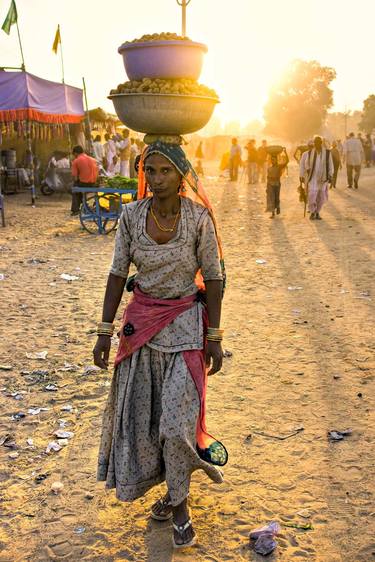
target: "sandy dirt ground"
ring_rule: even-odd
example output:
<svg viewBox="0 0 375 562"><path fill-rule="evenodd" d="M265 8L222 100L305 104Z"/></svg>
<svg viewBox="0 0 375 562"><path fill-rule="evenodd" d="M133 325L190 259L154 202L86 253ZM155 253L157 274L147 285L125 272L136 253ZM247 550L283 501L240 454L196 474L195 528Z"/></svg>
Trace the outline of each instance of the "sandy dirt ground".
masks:
<svg viewBox="0 0 375 562"><path fill-rule="evenodd" d="M91 351L115 236L92 236L81 230L77 220L69 216L69 196L39 197L36 210L28 205L28 194L7 197L8 228L0 230L0 259L1 331L0 346L1 382L0 443L7 438L0 448L0 562L13 562L58 560L104 562L125 560L160 562L183 561L211 562L264 560L249 547L248 531L273 519L281 523L277 550L267 559L273 561L301 560L312 562L366 562L375 559L374 445L374 339L375 169L363 170L359 191L346 189L344 173L322 214L323 222L305 220L296 192L298 171L292 165L289 177L282 182L282 214L273 221L265 213L265 186L248 186L244 180L234 184L213 176L206 182L221 224L228 274L228 286L224 303L225 348L234 354L225 360L222 372L209 380L209 429L224 441L230 454L223 485L211 484L202 473L194 473L190 504L199 543L190 550L174 553L171 544L171 524L151 522L148 516L149 507L162 491L158 488L133 504L123 504L94 480L102 412L112 373L92 373L84 367L92 365ZM75 433L58 452L44 452L58 429ZM327 431L351 428L353 434L334 444L327 439ZM50 492L53 481L61 481L65 487L58 496ZM48 351L46 359L31 359L26 354ZM61 278L63 272L79 278L69 283ZM285 436L303 427L296 435L282 440L274 436ZM20 411L27 415L18 421L11 418ZM294 528L311 523L311 530Z"/></svg>

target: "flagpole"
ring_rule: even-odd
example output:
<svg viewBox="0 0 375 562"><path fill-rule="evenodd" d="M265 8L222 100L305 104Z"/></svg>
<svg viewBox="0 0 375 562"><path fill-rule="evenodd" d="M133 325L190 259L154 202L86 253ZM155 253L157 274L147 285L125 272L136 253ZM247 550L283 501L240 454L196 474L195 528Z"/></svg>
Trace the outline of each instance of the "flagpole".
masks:
<svg viewBox="0 0 375 562"><path fill-rule="evenodd" d="M20 48L22 60L22 70L25 71L26 71L24 57L22 45L19 28L18 23L18 15L17 18L16 24L18 36Z"/></svg>
<svg viewBox="0 0 375 562"><path fill-rule="evenodd" d="M91 154L93 154L93 147L92 134L91 125L88 106L87 96L87 92L86 88L85 79L86 78L82 77L83 87L84 96L86 113L86 122L88 127L89 135L89 149Z"/></svg>
<svg viewBox="0 0 375 562"><path fill-rule="evenodd" d="M62 81L63 85L65 83L64 68L63 55L62 42L60 26L59 24L58 28L59 26L60 44L60 53L61 57L62 75Z"/></svg>

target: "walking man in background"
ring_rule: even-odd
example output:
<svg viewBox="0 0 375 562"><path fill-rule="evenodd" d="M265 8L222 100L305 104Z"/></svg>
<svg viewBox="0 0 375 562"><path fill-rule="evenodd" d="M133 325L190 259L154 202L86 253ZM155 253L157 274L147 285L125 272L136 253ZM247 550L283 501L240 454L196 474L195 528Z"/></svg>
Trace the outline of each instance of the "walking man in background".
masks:
<svg viewBox="0 0 375 562"><path fill-rule="evenodd" d="M230 160L229 164L230 172L230 181L237 181L238 177L238 169L241 163L241 148L238 144L237 138L232 138L232 145L230 151Z"/></svg>
<svg viewBox="0 0 375 562"><path fill-rule="evenodd" d="M349 138L344 142L343 147L343 159L346 164L348 188L353 188L353 170L354 172L354 188L358 190L358 185L361 169L361 165L364 159L364 151L362 143L360 139L355 137L353 132L349 134Z"/></svg>
<svg viewBox="0 0 375 562"><path fill-rule="evenodd" d="M78 145L73 148L72 175L74 179L74 185L81 187L91 187L95 185L98 175L98 165L95 159L85 154L82 146ZM82 201L82 193L72 193L71 215L77 215L79 214Z"/></svg>
<svg viewBox="0 0 375 562"><path fill-rule="evenodd" d="M258 175L258 180L260 178L262 183L266 182L267 177L268 161L267 142L266 140L262 140L261 146L258 148L257 153Z"/></svg>
<svg viewBox="0 0 375 562"><path fill-rule="evenodd" d="M308 205L308 209L310 213L310 220L321 220L320 212L324 204L328 199L328 189L334 171L331 153L329 150L323 147L323 141L321 136L314 136L314 147L310 150L304 153L300 162L300 179L307 187Z"/></svg>
<svg viewBox="0 0 375 562"><path fill-rule="evenodd" d="M246 149L248 153L247 165L248 179L248 184L255 184L258 180L258 153L256 147L256 143L255 139L251 139L246 146Z"/></svg>
<svg viewBox="0 0 375 562"><path fill-rule="evenodd" d="M334 170L332 178L331 187L336 188L338 172L338 170L342 168L341 159L340 153L336 141L333 141L331 151L332 158Z"/></svg>

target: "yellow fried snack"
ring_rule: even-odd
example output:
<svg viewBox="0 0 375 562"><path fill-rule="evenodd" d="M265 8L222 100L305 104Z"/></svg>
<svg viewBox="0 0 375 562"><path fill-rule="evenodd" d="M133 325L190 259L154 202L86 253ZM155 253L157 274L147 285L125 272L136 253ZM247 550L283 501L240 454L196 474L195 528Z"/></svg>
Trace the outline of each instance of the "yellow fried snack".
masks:
<svg viewBox="0 0 375 562"><path fill-rule="evenodd" d="M112 89L110 95L119 94L141 93L158 94L163 94L186 95L210 97L218 98L218 96L214 89L212 89L191 79L170 79L166 80L158 79L152 80L148 78L144 78L143 80L139 81L134 80L118 85L117 89Z"/></svg>
<svg viewBox="0 0 375 562"><path fill-rule="evenodd" d="M175 40L184 41L190 41L189 37L184 37L172 32L163 32L161 33L146 34L139 38L135 39L131 41L126 41L125 44L128 44L142 42L168 41L177 41Z"/></svg>

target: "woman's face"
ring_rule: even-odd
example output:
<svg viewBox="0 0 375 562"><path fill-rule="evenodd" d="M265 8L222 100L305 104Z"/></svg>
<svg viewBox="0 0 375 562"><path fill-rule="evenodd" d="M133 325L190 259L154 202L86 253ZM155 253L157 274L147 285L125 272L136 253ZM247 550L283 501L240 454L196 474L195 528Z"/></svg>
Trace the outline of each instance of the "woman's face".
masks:
<svg viewBox="0 0 375 562"><path fill-rule="evenodd" d="M161 199L165 199L177 194L181 181L181 175L170 161L161 154L152 154L145 160L145 172L147 184L149 185L151 190L156 197Z"/></svg>

